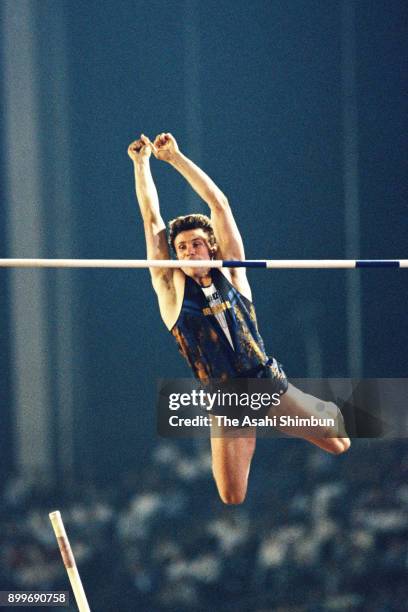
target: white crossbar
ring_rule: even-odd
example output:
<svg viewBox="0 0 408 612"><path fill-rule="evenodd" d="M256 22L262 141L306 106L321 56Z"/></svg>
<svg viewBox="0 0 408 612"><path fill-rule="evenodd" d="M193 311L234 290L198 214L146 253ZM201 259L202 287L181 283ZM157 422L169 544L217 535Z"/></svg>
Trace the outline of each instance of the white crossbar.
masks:
<svg viewBox="0 0 408 612"><path fill-rule="evenodd" d="M174 268L188 267L193 268L227 268L236 267L282 269L342 269L365 268L408 268L408 259L392 260L349 260L331 259L325 260L321 259L315 260L247 260L243 261L219 260L191 260L187 261L167 260L85 259L51 259L29 258L5 258L0 260L0 267L9 268L135 268L155 268L159 267Z"/></svg>

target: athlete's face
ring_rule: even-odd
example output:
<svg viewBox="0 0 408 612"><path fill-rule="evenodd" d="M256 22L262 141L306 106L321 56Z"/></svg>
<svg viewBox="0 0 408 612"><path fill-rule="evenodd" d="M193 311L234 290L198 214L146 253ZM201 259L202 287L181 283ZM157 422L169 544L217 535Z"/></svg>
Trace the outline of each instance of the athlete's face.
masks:
<svg viewBox="0 0 408 612"><path fill-rule="evenodd" d="M188 260L207 260L211 259L211 253L208 244L208 235L201 227L196 229L186 230L179 233L175 239L175 247L177 258L181 260L187 259Z"/></svg>
<svg viewBox="0 0 408 612"><path fill-rule="evenodd" d="M176 237L174 243L176 253L178 260L209 260L213 258L208 243L208 234L201 228L181 231ZM204 272L208 273L208 268L192 268L185 266L187 267L181 269L189 276L202 276Z"/></svg>

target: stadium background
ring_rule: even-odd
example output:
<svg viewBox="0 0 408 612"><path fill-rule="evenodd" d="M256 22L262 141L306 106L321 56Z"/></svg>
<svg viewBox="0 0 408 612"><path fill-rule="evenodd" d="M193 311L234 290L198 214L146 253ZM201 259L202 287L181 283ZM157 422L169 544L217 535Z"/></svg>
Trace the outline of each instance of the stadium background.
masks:
<svg viewBox="0 0 408 612"><path fill-rule="evenodd" d="M144 239L134 194L132 167L126 155L127 144L141 133L173 132L182 150L208 172L230 199L250 258L407 258L406 100L407 80L407 10L404 2L291 0L243 2L151 1L4 0L1 4L1 188L0 257L144 258ZM99 610L362 610L387 612L404 608L403 577L407 570L406 523L408 454L405 441L355 440L348 454L336 459L294 440L260 440L246 503L240 508L223 507L212 484L206 443L161 441L156 434L155 395L159 376L186 376L188 371L161 322L147 271L1 271L0 278L1 511L3 550L0 572L2 589L64 586L66 581L47 520L47 511L60 506L77 547L91 606ZM250 277L261 330L270 353L276 354L291 377L407 377L407 283L405 271L252 271ZM206 208L169 166L152 159L152 167L165 219Z"/></svg>

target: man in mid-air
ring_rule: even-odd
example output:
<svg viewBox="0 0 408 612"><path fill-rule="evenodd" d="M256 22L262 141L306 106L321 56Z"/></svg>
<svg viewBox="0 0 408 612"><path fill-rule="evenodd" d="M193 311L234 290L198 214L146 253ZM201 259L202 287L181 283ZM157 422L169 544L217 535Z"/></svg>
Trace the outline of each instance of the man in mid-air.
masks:
<svg viewBox="0 0 408 612"><path fill-rule="evenodd" d="M144 225L148 259L170 259L169 242L178 260L185 262L182 268L151 268L150 273L164 323L173 336L196 377L205 383L213 379L228 380L238 378L264 378L269 380L273 391L279 394L280 400L279 406L270 406L270 414L282 414L304 418L316 414L316 405L319 404L319 414L336 418L336 428L318 428L312 433L305 429L292 429L289 433L303 438L331 453L339 454L349 449L350 441L345 432L340 412L335 404L321 401L289 384L280 365L266 354L262 338L258 330L252 296L245 269L241 267L218 269L188 266L189 260L245 260L243 242L227 198L208 176L181 152L174 137L168 133L162 133L152 142L144 135L129 145L128 154L134 165L136 193ZM225 503L234 504L242 503L246 495L249 471L256 444L256 430L252 427L243 436L223 434L222 427L212 427L211 443L213 475L221 498ZM160 211L158 195L150 169L150 157L152 152L157 159L166 162L179 172L210 208L211 218L198 213L179 217L169 223L169 237Z"/></svg>

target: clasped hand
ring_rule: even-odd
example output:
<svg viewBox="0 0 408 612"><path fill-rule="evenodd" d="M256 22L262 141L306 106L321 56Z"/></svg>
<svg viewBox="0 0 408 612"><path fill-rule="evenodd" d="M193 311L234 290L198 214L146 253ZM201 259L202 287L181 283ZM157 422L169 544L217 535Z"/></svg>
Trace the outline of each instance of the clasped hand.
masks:
<svg viewBox="0 0 408 612"><path fill-rule="evenodd" d="M134 162L142 159L148 159L152 152L157 159L164 161L170 162L179 151L177 143L174 137L169 133L162 133L157 135L153 143L149 138L143 134L141 134L140 138L131 143L128 148L128 155Z"/></svg>

